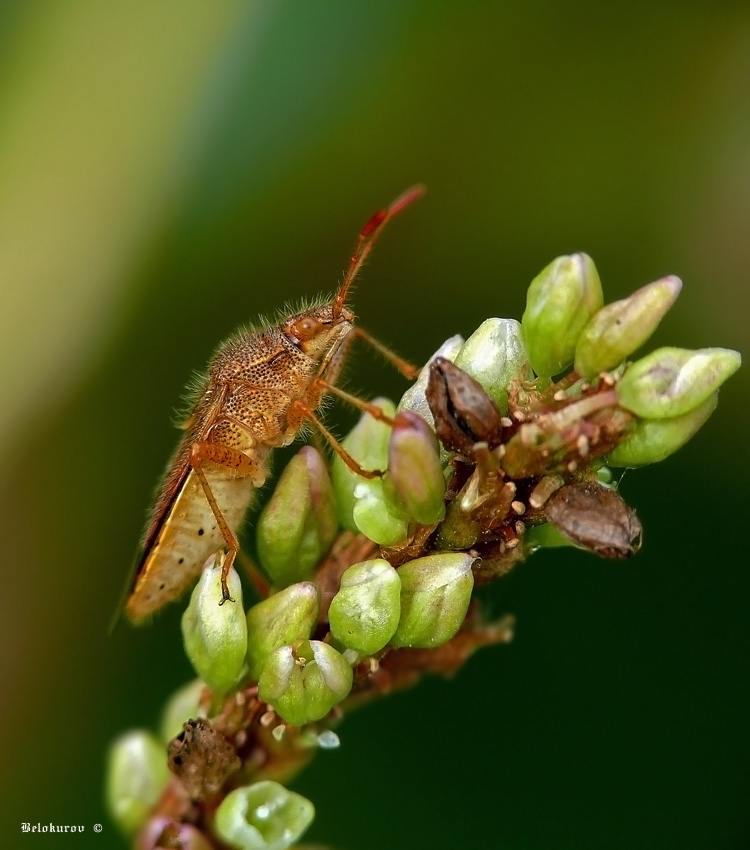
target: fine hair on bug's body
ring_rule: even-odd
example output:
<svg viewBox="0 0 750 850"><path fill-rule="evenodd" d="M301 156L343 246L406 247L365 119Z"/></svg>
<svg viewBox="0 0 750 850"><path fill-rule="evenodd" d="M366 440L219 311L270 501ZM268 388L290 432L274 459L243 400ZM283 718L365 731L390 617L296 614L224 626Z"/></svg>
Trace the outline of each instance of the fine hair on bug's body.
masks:
<svg viewBox="0 0 750 850"><path fill-rule="evenodd" d="M352 283L384 225L424 192L415 186L369 220L361 233L342 285L336 295L264 328L240 330L220 347L209 364L206 378L197 390L195 404L184 426L184 436L168 468L143 539L125 609L130 621L141 622L181 595L196 579L207 560L218 551L227 550L222 567L222 603L230 598L225 579L239 549L236 534L255 493L268 476L270 450L290 444L308 421L317 427L351 469L369 478L382 473L363 469L336 442L315 415L329 392L386 419L379 409L336 389L335 383L354 336L366 339L410 377L415 370L359 329L345 303Z"/></svg>

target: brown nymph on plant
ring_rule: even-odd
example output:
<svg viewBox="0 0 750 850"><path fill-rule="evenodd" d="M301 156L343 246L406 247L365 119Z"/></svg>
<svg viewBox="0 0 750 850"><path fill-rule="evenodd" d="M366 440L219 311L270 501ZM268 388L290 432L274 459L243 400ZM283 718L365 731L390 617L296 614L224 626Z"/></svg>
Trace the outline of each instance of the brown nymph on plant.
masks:
<svg viewBox="0 0 750 850"><path fill-rule="evenodd" d="M193 418L175 460L182 473L167 479L157 524L152 524L128 610L133 620L160 607L200 574L181 623L184 647L198 677L167 700L159 735L141 730L129 731L111 745L106 795L111 815L136 848L282 850L295 844L314 818L314 804L283 786L321 749L340 745L335 729L348 711L415 683L425 674L451 675L480 647L511 640L513 619L488 620L473 590L501 577L543 546L576 546L606 558L629 558L641 546L642 528L634 511L623 501L610 469L652 464L675 452L704 424L716 406L719 386L740 366L740 354L730 350L662 348L632 363L630 357L651 335L680 292L681 281L670 276L643 287L624 300L605 305L596 267L585 253L557 258L530 283L523 320L489 318L465 341L457 335L442 344L397 404L385 399L360 404L365 412L329 464L317 450L307 445L288 462L254 529L258 567L251 563L247 572L260 599L245 610L232 540L253 488L263 481L252 447L287 444L307 418L327 433L314 412L335 379L346 347L314 344L354 317L343 306L349 286L383 224L416 196L411 193L374 218L365 229L339 295L262 332L310 369L305 391L271 388L249 359L226 380L232 388L201 397L196 414L215 413L202 438ZM286 418L275 433L268 420L243 425L243 400L254 393L283 404ZM249 496L226 534L220 520L236 507L230 495L244 484ZM171 578L170 569L197 550L198 566ZM230 440L245 427L244 451ZM245 335L227 343L235 354ZM226 365L223 348L211 366Z"/></svg>

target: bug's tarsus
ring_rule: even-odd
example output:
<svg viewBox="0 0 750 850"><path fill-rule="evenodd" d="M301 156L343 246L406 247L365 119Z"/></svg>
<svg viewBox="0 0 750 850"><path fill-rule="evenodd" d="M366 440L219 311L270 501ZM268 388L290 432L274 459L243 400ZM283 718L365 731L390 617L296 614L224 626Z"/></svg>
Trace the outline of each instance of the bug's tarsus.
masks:
<svg viewBox="0 0 750 850"><path fill-rule="evenodd" d="M401 195L386 208L379 211L372 216L361 230L348 268L341 286L333 302L333 319L338 319L345 304L348 293L352 283L382 230L388 222L424 194L425 190L424 186L419 185L412 187Z"/></svg>
<svg viewBox="0 0 750 850"><path fill-rule="evenodd" d="M222 597L218 603L220 607L227 601L235 602L235 599L230 596L226 579L229 570L232 564L228 557L228 552L220 552L217 553L217 560L220 559L219 564L222 570L221 579L221 583ZM233 554L236 556L239 552L239 550ZM229 564L227 565L228 560Z"/></svg>

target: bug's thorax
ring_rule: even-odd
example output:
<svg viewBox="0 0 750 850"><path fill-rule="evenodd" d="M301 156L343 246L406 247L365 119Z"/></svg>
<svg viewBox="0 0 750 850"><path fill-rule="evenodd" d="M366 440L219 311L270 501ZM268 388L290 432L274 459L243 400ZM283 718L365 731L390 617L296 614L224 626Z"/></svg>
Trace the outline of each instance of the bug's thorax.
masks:
<svg viewBox="0 0 750 850"><path fill-rule="evenodd" d="M216 354L209 369L205 422L207 429L202 438L247 451L257 446L276 447L290 443L299 429L300 421L289 413L296 401L314 410L319 407L324 391L319 379L329 383L335 382L343 361L355 317L345 309L334 319L332 305L328 303L293 315L278 324L259 331L244 331L227 341Z"/></svg>

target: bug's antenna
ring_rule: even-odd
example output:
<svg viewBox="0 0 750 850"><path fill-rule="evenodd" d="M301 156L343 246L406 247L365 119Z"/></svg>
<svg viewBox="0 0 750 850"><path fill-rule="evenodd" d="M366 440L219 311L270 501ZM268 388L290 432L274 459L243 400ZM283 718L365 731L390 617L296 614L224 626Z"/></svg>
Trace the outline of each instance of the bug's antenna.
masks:
<svg viewBox="0 0 750 850"><path fill-rule="evenodd" d="M377 238L387 223L412 203L423 195L426 187L416 184L394 200L387 208L380 210L371 217L360 232L351 260L342 284L334 299L332 311L334 320L338 318L344 306L350 287L358 272L371 250Z"/></svg>

